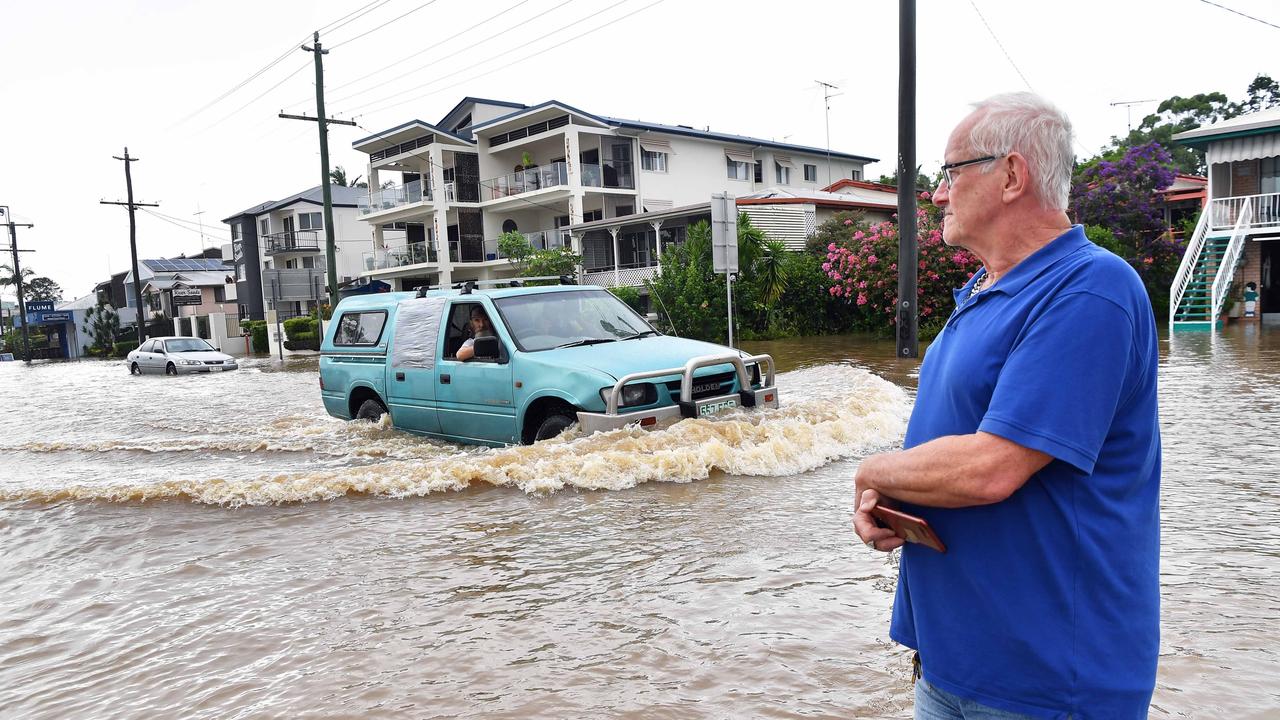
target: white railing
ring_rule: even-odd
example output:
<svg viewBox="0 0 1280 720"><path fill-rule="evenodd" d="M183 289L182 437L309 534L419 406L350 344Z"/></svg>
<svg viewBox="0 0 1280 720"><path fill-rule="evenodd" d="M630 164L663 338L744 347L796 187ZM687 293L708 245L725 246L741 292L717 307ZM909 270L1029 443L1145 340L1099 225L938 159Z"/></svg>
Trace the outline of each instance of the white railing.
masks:
<svg viewBox="0 0 1280 720"><path fill-rule="evenodd" d="M1177 272L1171 286L1169 313L1169 320L1171 329L1178 310L1195 267L1203 250L1205 238L1207 234L1210 212L1202 212L1195 228L1186 246Z"/></svg>
<svg viewBox="0 0 1280 720"><path fill-rule="evenodd" d="M1242 206L1236 222L1229 242L1212 285L1212 313L1209 320L1216 329L1216 320L1221 314L1236 269L1241 259L1246 229L1250 226L1253 204L1247 203Z"/></svg>
<svg viewBox="0 0 1280 720"><path fill-rule="evenodd" d="M456 202L456 198L455 183L449 182L444 185L445 198L448 203L452 203Z"/></svg>
<svg viewBox="0 0 1280 720"><path fill-rule="evenodd" d="M642 266L590 271L583 274L583 283L593 285L605 287L643 287L646 280L651 280L659 274L660 268L657 264Z"/></svg>
<svg viewBox="0 0 1280 720"><path fill-rule="evenodd" d="M391 186L370 191L368 198L361 198L358 202L360 214L364 215L432 199L432 193L429 184L425 184L425 194L423 181L417 180L398 186Z"/></svg>
<svg viewBox="0 0 1280 720"><path fill-rule="evenodd" d="M1280 225L1280 193L1263 194L1212 199L1211 203L1212 229L1223 230L1236 227L1238 219L1245 208L1249 207L1251 220L1247 227L1263 227Z"/></svg>
<svg viewBox="0 0 1280 720"><path fill-rule="evenodd" d="M481 200L493 200L552 187L567 185L568 179L566 164L562 162L555 162L546 166L533 168L486 180L481 183Z"/></svg>
<svg viewBox="0 0 1280 720"><path fill-rule="evenodd" d="M412 265L433 263L437 261L435 249L426 242L415 242L399 245L389 246L384 249L363 253L363 263L365 271L387 269Z"/></svg>

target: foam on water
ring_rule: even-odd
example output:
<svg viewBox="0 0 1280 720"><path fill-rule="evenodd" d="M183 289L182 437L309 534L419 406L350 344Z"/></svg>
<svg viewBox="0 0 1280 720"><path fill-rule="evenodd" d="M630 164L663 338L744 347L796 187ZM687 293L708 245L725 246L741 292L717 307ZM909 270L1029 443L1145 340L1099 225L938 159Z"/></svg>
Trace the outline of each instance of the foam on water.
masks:
<svg viewBox="0 0 1280 720"><path fill-rule="evenodd" d="M318 501L353 494L406 497L467 488L476 483L515 487L527 493L549 493L564 489L619 490L654 481L689 482L706 478L713 472L753 476L789 476L899 441L911 406L906 391L863 370L833 365L792 372L780 377L781 409L732 412L712 420L688 419L648 431L633 427L583 437L574 429L549 442L495 449L467 447L427 440L382 426L289 415L258 426L224 427L219 432L160 439L74 443L32 443L3 449L33 453L102 452L182 453L200 457L216 453L305 453L326 458L321 468L238 477L213 462L209 476L67 484L51 479L0 490L0 499L33 501L82 500L136 501L171 497L230 506ZM307 462L303 454L292 465Z"/></svg>

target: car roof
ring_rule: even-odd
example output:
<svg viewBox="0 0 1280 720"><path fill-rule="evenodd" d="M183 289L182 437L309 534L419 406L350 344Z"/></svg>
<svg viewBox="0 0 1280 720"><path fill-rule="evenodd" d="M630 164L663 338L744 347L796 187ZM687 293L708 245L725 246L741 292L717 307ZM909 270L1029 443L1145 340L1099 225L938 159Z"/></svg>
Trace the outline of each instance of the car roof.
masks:
<svg viewBox="0 0 1280 720"><path fill-rule="evenodd" d="M591 285L556 285L550 286L476 288L468 295L464 296L460 289L441 289L428 291L427 297L467 297L472 298L485 297L496 299L505 297L579 291L593 291L607 292L603 287ZM395 305L402 301L417 298L417 291L406 291L353 296L340 301L338 308L342 310L384 309Z"/></svg>
<svg viewBox="0 0 1280 720"><path fill-rule="evenodd" d="M149 340L167 340L188 339L192 339L205 340L202 338L196 338L188 336L154 336L146 339Z"/></svg>

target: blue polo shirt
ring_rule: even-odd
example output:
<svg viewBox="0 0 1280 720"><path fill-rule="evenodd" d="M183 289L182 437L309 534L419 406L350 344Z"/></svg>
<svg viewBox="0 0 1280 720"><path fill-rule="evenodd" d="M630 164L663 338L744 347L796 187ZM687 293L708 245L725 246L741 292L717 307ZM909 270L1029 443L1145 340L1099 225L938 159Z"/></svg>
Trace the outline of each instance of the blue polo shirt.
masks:
<svg viewBox="0 0 1280 720"><path fill-rule="evenodd" d="M969 297L981 273L955 294L957 307L923 359L917 398L904 442L907 449L943 436L988 432L1051 455L1054 459L1003 502L955 510L905 504L904 511L925 517L949 549L945 555L911 543L903 549L890 636L920 652L925 679L939 688L990 706L1041 718L1145 718L1154 686L1159 642L1159 486L1161 454L1157 412L1157 338L1152 308L1139 277L1122 259L1090 242L1077 225L1014 267L993 288Z"/></svg>

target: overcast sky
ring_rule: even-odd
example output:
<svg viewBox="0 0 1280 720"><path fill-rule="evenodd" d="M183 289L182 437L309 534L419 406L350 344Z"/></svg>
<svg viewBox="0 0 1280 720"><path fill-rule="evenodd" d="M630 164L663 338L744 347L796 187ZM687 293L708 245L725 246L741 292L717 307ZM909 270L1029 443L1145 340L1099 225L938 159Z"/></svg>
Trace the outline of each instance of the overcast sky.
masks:
<svg viewBox="0 0 1280 720"><path fill-rule="evenodd" d="M554 98L594 114L691 126L821 147L825 142L821 79L842 88L831 101L830 138L833 149L880 158L867 177L891 172L897 139L897 3L891 0L695 2L684 0L423 0L90 1L9 3L0 19L0 202L35 229L18 229L24 264L60 283L69 300L130 265L126 210L98 203L125 197L122 148L142 159L133 165L135 199L154 203L177 222L138 213L139 257L173 257L230 241L224 216L319 184L316 124L275 118L278 111L315 113L312 56L292 48L314 31L367 6L369 11L324 32L327 109L368 129L332 126L330 161L356 175L366 172L350 141L415 118L435 123L466 94L533 104ZM1003 0L921 0L918 5L918 157L926 172L937 170L947 134L969 103L998 92L1031 88L1060 105L1076 123L1078 156L1090 155L1126 127L1126 109L1110 104L1219 90L1238 100L1258 72L1279 77L1280 5L1272 0L1222 0L1220 4L1266 22L1251 20L1202 0L1034 2ZM282 55L284 59L224 98L217 99ZM1134 124L1157 104L1133 106Z"/></svg>

